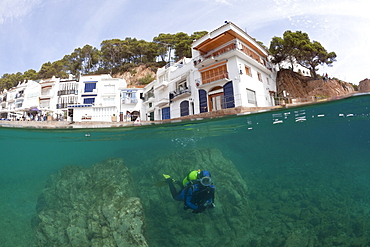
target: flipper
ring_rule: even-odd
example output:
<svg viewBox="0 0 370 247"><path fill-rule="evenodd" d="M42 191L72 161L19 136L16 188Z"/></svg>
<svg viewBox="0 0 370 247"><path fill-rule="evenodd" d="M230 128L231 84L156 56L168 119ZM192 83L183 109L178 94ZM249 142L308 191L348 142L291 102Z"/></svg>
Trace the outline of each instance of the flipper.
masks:
<svg viewBox="0 0 370 247"><path fill-rule="evenodd" d="M168 182L166 181L158 181L160 182L156 182L154 185L158 187L160 187L168 185Z"/></svg>
<svg viewBox="0 0 370 247"><path fill-rule="evenodd" d="M173 182L177 182L173 179L171 179L171 176L169 175L163 174L163 176L165 179L165 181L160 181L155 183L154 185L159 187L167 185L170 180L173 180L171 181Z"/></svg>

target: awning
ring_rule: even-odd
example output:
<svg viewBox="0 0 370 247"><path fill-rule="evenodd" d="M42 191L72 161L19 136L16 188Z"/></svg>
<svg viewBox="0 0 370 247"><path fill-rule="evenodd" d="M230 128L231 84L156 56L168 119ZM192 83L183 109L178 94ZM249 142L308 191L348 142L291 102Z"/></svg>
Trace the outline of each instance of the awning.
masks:
<svg viewBox="0 0 370 247"><path fill-rule="evenodd" d="M40 110L36 107L34 108L29 109L30 112L38 112L42 110Z"/></svg>

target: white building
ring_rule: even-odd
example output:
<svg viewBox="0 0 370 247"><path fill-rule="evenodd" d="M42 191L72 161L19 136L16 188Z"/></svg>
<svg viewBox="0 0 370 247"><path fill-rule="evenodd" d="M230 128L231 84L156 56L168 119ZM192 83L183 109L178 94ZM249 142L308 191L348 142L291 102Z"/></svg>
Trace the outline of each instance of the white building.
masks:
<svg viewBox="0 0 370 247"><path fill-rule="evenodd" d="M143 105L146 116L142 116L143 119L148 121L170 119L180 117L184 115L194 114L193 110L181 114L180 105L184 98L187 102L191 98L190 77L193 70L192 59L190 58L182 58L177 62L170 65L169 64L157 70L156 80L147 85L144 89L142 100L145 101Z"/></svg>
<svg viewBox="0 0 370 247"><path fill-rule="evenodd" d="M138 117L141 106L138 100L138 93L141 89L128 89L126 81L122 79L114 78L107 74L105 75L91 75L81 76L79 81L78 98L78 103L73 105L68 105L68 115L71 121L81 122L82 121L100 121L104 122L119 121L130 121ZM131 113L134 116L131 118Z"/></svg>
<svg viewBox="0 0 370 247"><path fill-rule="evenodd" d="M67 117L68 113L68 105L74 105L78 104L78 97L79 81L75 79L71 76L67 79L60 79L57 87L56 102L56 108L55 112L57 116L58 120L60 118L64 119Z"/></svg>
<svg viewBox="0 0 370 247"><path fill-rule="evenodd" d="M142 101L139 96L143 93L143 88L135 88L129 87L131 88L123 88L120 93L121 102L120 103L120 110L119 121L128 122L142 119L141 114L142 105Z"/></svg>
<svg viewBox="0 0 370 247"><path fill-rule="evenodd" d="M109 75L87 75L81 77L77 80L71 77L67 79L53 78L43 80L23 82L8 90L4 90L0 95L0 112L1 118L16 120L64 120L80 122L83 121L102 121L106 122L117 121L134 121L140 118L142 103L140 96L143 90L142 88L135 88L127 87L126 81L122 79L113 78Z"/></svg>
<svg viewBox="0 0 370 247"><path fill-rule="evenodd" d="M302 75L305 76L311 77L311 73L309 69L304 67L297 63L292 64L286 61L284 61L280 63L280 68L286 69L290 69L290 71L293 67L293 71Z"/></svg>
<svg viewBox="0 0 370 247"><path fill-rule="evenodd" d="M192 46L192 60L184 58L178 62L164 67L158 70L156 80L145 87L143 96L145 113L148 120L160 120L219 110L228 108L243 107L267 107L275 105L274 98L276 91L276 71L273 65L268 61L268 51L241 29L229 21L224 25L195 41Z"/></svg>

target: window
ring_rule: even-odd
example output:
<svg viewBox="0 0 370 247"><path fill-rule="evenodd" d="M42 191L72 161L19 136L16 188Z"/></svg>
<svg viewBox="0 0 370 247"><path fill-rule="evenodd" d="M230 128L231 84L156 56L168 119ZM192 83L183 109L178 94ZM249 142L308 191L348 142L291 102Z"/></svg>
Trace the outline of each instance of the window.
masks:
<svg viewBox="0 0 370 247"><path fill-rule="evenodd" d="M84 98L84 102L82 103L87 104L94 104L95 100L95 98Z"/></svg>
<svg viewBox="0 0 370 247"><path fill-rule="evenodd" d="M152 112L150 112L149 115L149 121L154 121L154 111Z"/></svg>
<svg viewBox="0 0 370 247"><path fill-rule="evenodd" d="M122 91L122 103L125 104L130 104L137 103L138 101L136 97L137 91L135 90L124 90L126 91Z"/></svg>
<svg viewBox="0 0 370 247"><path fill-rule="evenodd" d="M207 92L205 90L201 89L199 91L199 101L200 113L207 112L208 112L207 101Z"/></svg>
<svg viewBox="0 0 370 247"><path fill-rule="evenodd" d="M170 107L165 107L167 108L162 108L162 120L169 119L170 119Z"/></svg>
<svg viewBox="0 0 370 247"><path fill-rule="evenodd" d="M260 72L257 72L258 78L258 80L262 82L262 76Z"/></svg>
<svg viewBox="0 0 370 247"><path fill-rule="evenodd" d="M159 83L164 83L162 82L168 81L168 75L167 70L163 75L159 76L158 80L159 78Z"/></svg>
<svg viewBox="0 0 370 247"><path fill-rule="evenodd" d="M85 88L84 92L93 92L94 89L96 89L96 83L85 83Z"/></svg>
<svg viewBox="0 0 370 247"><path fill-rule="evenodd" d="M104 85L104 93L115 93L115 85Z"/></svg>
<svg viewBox="0 0 370 247"><path fill-rule="evenodd" d="M103 98L103 102L104 106L110 106L115 105L115 98L111 97L113 98Z"/></svg>
<svg viewBox="0 0 370 247"><path fill-rule="evenodd" d="M245 69L246 75L252 76L251 71L251 69L249 67L245 66Z"/></svg>
<svg viewBox="0 0 370 247"><path fill-rule="evenodd" d="M232 81L230 81L223 86L224 96L223 103L224 101L224 108L233 108L235 107L235 103L234 94L233 85Z"/></svg>
<svg viewBox="0 0 370 247"><path fill-rule="evenodd" d="M180 114L181 116L185 116L189 115L189 101L182 101L180 104Z"/></svg>
<svg viewBox="0 0 370 247"><path fill-rule="evenodd" d="M50 100L40 100L40 107L43 108L49 108L50 106Z"/></svg>
<svg viewBox="0 0 370 247"><path fill-rule="evenodd" d="M256 106L257 106L256 98L256 94L255 91L248 89L246 89L247 93L247 95L248 103L253 104Z"/></svg>
<svg viewBox="0 0 370 247"><path fill-rule="evenodd" d="M177 83L177 89L176 91L180 93L184 92L185 89L187 89L187 85L186 80L184 80Z"/></svg>

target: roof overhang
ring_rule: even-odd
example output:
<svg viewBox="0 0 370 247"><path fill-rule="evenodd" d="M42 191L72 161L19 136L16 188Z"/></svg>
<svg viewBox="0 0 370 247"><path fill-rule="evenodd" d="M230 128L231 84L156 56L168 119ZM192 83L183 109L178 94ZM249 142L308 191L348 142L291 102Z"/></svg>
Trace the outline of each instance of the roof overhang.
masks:
<svg viewBox="0 0 370 247"><path fill-rule="evenodd" d="M227 25L219 29L229 28L223 32L215 37L212 37L212 33L203 37L206 37L206 39L200 43L194 46L193 49L200 51L203 54L207 53L212 50L217 48L224 44L233 40L237 39L248 45L250 47L260 55L267 58L267 51L263 48L252 38L238 27L232 24ZM214 31L222 31L218 29Z"/></svg>

